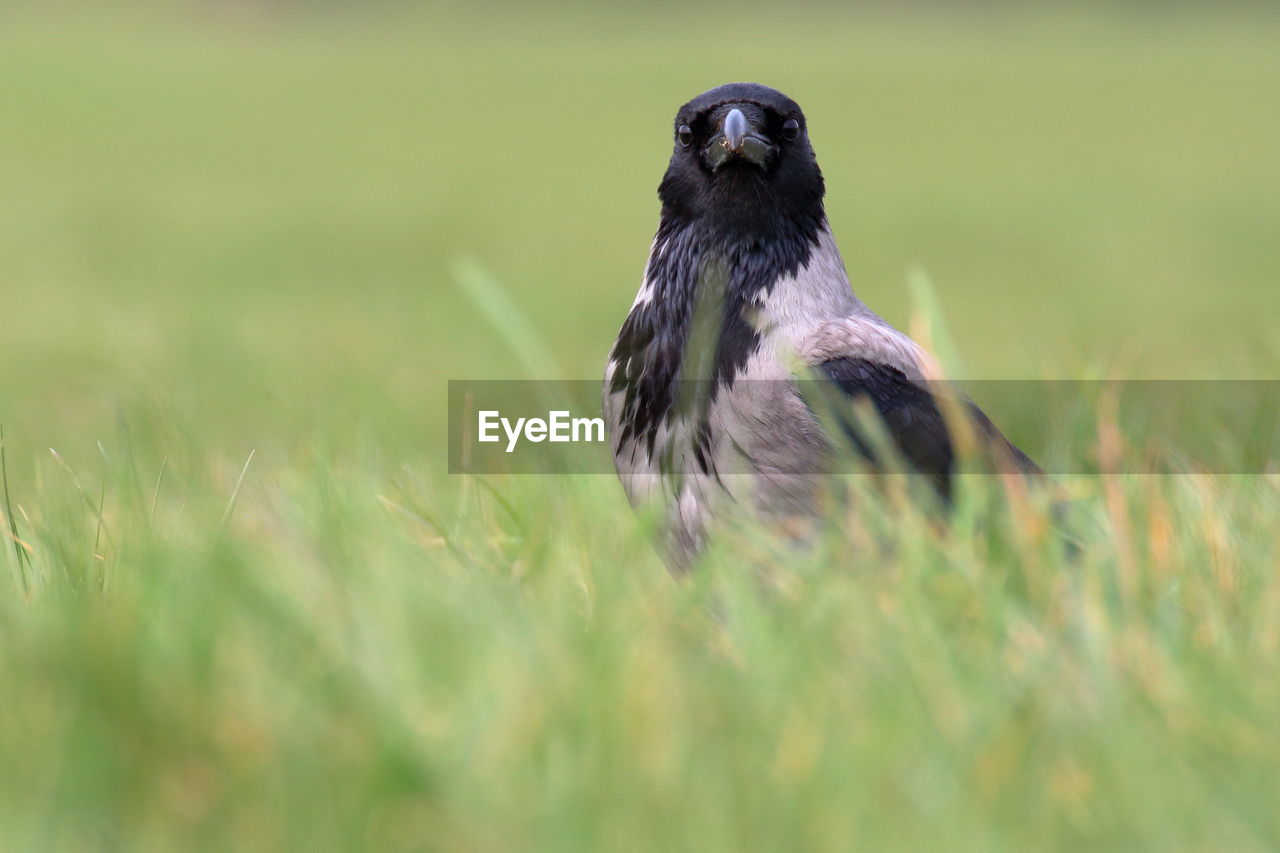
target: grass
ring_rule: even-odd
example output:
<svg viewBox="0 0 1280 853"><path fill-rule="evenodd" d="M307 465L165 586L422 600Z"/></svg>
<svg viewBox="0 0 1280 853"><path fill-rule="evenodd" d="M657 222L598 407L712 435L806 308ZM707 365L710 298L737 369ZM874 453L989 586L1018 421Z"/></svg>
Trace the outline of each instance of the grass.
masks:
<svg viewBox="0 0 1280 853"><path fill-rule="evenodd" d="M443 403L447 378L595 377L639 278L675 105L708 85L741 76L776 83L806 104L829 186L829 211L859 292L898 325L909 325L908 269L924 266L971 376L1275 376L1280 161L1272 155L1280 118L1279 18L1262 10L942 12L707 10L683 18L696 38L672 40L668 18L636 9L494 13L386 8L371 13L156 5L11 11L0 32L0 181L10 202L0 210L0 386L6 535L0 570L0 850L399 849L1273 849L1280 844L1276 661L1280 639L1280 491L1274 476L1065 477L1084 530L1078 559L1062 561L1043 514L984 478L968 486L952 530L940 532L908 509L867 504L801 552L754 530L723 538L688 582L669 578L609 476L476 478L445 474ZM1116 469L1138 470L1146 435L1127 435ZM1099 445L1117 442L1103 412Z"/></svg>

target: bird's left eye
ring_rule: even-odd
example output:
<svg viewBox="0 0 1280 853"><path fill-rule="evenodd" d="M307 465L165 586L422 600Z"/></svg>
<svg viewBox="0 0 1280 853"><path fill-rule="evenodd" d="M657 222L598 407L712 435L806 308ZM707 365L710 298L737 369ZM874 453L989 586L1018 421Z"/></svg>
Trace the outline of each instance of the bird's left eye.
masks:
<svg viewBox="0 0 1280 853"><path fill-rule="evenodd" d="M784 137L789 140L793 140L798 137L800 129L800 123L795 117L786 119L782 127Z"/></svg>
<svg viewBox="0 0 1280 853"><path fill-rule="evenodd" d="M677 137L681 145L685 147L689 146L692 142L693 134L692 129L687 125L681 124L677 131Z"/></svg>

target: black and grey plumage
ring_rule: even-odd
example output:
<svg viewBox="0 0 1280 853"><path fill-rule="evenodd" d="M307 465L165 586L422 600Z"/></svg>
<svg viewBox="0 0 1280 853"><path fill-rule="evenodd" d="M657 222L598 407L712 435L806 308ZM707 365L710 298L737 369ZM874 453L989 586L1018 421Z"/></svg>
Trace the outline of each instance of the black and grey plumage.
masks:
<svg viewBox="0 0 1280 853"><path fill-rule="evenodd" d="M640 289L610 355L605 375L604 408L619 476L632 503L663 501L672 560L684 566L701 546L712 518L729 507L744 508L766 519L815 513L816 474L829 469L836 441L801 391L800 376L815 375L846 396L871 401L903 459L948 495L956 457L946 419L926 382L926 356L913 341L878 316L855 296L823 210L824 185L801 108L784 94L760 84L732 83L709 90L685 104L676 114L674 151L658 192L663 207ZM978 409L966 403L981 436L1004 449L1012 465L1030 473L1036 466L1008 442ZM876 453L855 431L856 449L873 462Z"/></svg>

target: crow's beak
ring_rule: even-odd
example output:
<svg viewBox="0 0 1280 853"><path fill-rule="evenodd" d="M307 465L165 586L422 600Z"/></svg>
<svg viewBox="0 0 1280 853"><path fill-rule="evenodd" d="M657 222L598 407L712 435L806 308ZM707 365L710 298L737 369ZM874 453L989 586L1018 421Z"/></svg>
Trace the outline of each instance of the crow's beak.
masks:
<svg viewBox="0 0 1280 853"><path fill-rule="evenodd" d="M726 116L723 123L724 144L729 151L739 151L747 134L748 128L746 117L740 109L734 108Z"/></svg>
<svg viewBox="0 0 1280 853"><path fill-rule="evenodd" d="M741 109L733 108L724 116L719 133L710 140L705 151L705 155L713 170L718 170L727 163L736 160L743 160L761 168L766 166L775 147L763 134L760 129L754 126Z"/></svg>

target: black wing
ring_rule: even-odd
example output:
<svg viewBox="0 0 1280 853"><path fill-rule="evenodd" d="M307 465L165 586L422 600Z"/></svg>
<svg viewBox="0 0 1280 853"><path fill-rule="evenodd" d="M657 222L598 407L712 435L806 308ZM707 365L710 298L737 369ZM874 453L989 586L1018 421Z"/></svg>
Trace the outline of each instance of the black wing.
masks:
<svg viewBox="0 0 1280 853"><path fill-rule="evenodd" d="M817 370L850 398L868 400L874 407L901 456L915 471L929 477L944 500L950 497L952 476L955 465L955 452L946 420L938 401L929 390L912 381L901 371L891 366L861 358L839 358L822 363ZM1033 461L1005 438L987 416L973 402L962 401L986 448L1026 475L1038 475L1042 473ZM840 417L839 422L861 456L874 465L878 463L872 444L852 418Z"/></svg>

